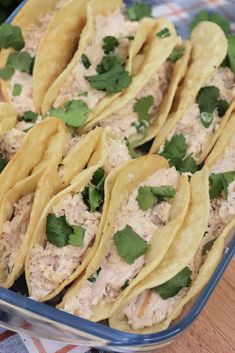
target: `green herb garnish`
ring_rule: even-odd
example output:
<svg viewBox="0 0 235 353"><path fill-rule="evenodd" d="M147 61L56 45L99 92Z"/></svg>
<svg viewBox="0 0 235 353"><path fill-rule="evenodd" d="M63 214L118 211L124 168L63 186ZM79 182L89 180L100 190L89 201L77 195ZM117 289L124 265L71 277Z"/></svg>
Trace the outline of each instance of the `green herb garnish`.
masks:
<svg viewBox="0 0 235 353"><path fill-rule="evenodd" d="M12 93L13 96L15 97L20 95L22 90L22 85L16 83L13 88Z"/></svg>
<svg viewBox="0 0 235 353"><path fill-rule="evenodd" d="M33 58L26 52L14 52L9 55L7 60L6 67L9 67L15 70L32 74L32 70L34 62L34 58Z"/></svg>
<svg viewBox="0 0 235 353"><path fill-rule="evenodd" d="M216 239L213 239L209 241L203 246L202 254L203 256L207 254L207 251L208 253L211 249Z"/></svg>
<svg viewBox="0 0 235 353"><path fill-rule="evenodd" d="M5 67L5 68L0 69L0 78L4 80L10 80L12 77L15 71L14 69L9 67Z"/></svg>
<svg viewBox="0 0 235 353"><path fill-rule="evenodd" d="M129 280L127 279L121 287L121 290L125 290L129 285Z"/></svg>
<svg viewBox="0 0 235 353"><path fill-rule="evenodd" d="M176 195L176 191L175 188L169 185L166 185L158 187L144 186L139 187L137 199L140 209L145 210L152 208L158 201L167 201L172 198Z"/></svg>
<svg viewBox="0 0 235 353"><path fill-rule="evenodd" d="M26 111L22 117L21 116L21 120L23 120L27 122L34 122L32 123L36 122L36 121L38 117L38 115L34 112L30 111Z"/></svg>
<svg viewBox="0 0 235 353"><path fill-rule="evenodd" d="M229 107L229 105L227 101L222 99L220 99L217 103L217 107L219 116L222 117L224 116Z"/></svg>
<svg viewBox="0 0 235 353"><path fill-rule="evenodd" d="M82 54L81 56L81 60L84 67L87 69L91 66L91 63L87 55L86 54Z"/></svg>
<svg viewBox="0 0 235 353"><path fill-rule="evenodd" d="M117 46L119 45L119 41L116 37L112 36L107 36L103 38L103 44L102 48L103 48L105 54L108 54L114 51Z"/></svg>
<svg viewBox="0 0 235 353"><path fill-rule="evenodd" d="M191 279L192 271L187 267L186 267L171 279L163 284L153 288L154 291L158 293L161 297L161 298L165 300L174 296L183 288L185 287L189 287L192 281Z"/></svg>
<svg viewBox="0 0 235 353"><path fill-rule="evenodd" d="M135 2L132 6L127 9L127 14L128 18L132 21L138 21L145 17L151 17L151 13L152 13L151 7L147 4L145 3Z"/></svg>
<svg viewBox="0 0 235 353"><path fill-rule="evenodd" d="M78 247L82 247L83 245L85 233L85 229L80 226L73 226L73 233L69 235L68 244L71 245Z"/></svg>
<svg viewBox="0 0 235 353"><path fill-rule="evenodd" d="M125 136L124 141L128 149L129 155L134 159L138 158L139 157L142 155L141 152L137 151L132 145L129 141L128 138L127 139Z"/></svg>
<svg viewBox="0 0 235 353"><path fill-rule="evenodd" d="M154 103L154 97L151 95L138 99L137 101L134 105L133 107L133 111L138 114L138 119L140 122L145 121L149 121L150 119L150 115L149 111L151 107Z"/></svg>
<svg viewBox="0 0 235 353"><path fill-rule="evenodd" d="M2 172L8 163L8 161L0 152L0 174Z"/></svg>
<svg viewBox="0 0 235 353"><path fill-rule="evenodd" d="M66 221L66 220L65 216L57 217L53 214L48 214L47 218L46 227L47 240L51 243L57 247L63 247L67 245L68 245L69 236L73 233L73 227L69 225Z"/></svg>
<svg viewBox="0 0 235 353"><path fill-rule="evenodd" d="M128 264L132 264L136 259L145 254L148 248L148 246L147 242L143 239L128 225L126 225L126 227L122 230L115 233L114 238L114 243L118 252L119 256L125 260Z"/></svg>
<svg viewBox="0 0 235 353"><path fill-rule="evenodd" d="M87 104L83 101L79 99L77 100L73 100L66 102L64 108L59 108L50 110L47 115L53 116L58 118L62 120L68 125L74 127L80 127L84 125L87 119L90 110Z"/></svg>
<svg viewBox="0 0 235 353"><path fill-rule="evenodd" d="M83 194L83 199L85 203L88 207L91 212L94 212L98 210L102 207L104 200L104 190L105 176L105 172L103 168L99 168L94 174L90 184L86 187L85 188Z"/></svg>
<svg viewBox="0 0 235 353"><path fill-rule="evenodd" d="M16 26L9 24L4 23L0 25L0 48L9 49L7 48L12 48L16 50L21 50L24 46L25 45L23 36L20 28Z"/></svg>
<svg viewBox="0 0 235 353"><path fill-rule="evenodd" d="M187 147L188 147L186 143L185 138L182 134L175 134L169 141L167 140L164 145L163 150L160 154L168 160L171 166L175 166L175 168L179 171L183 173L188 172L194 174L198 169L195 161L191 156L187 156Z"/></svg>
<svg viewBox="0 0 235 353"><path fill-rule="evenodd" d="M109 93L116 93L121 91L129 86L132 80L129 74L123 66L125 61L120 57L116 55L110 54L102 58L101 63L96 67L97 75L89 76L85 77L94 89L102 91L105 91Z"/></svg>
<svg viewBox="0 0 235 353"><path fill-rule="evenodd" d="M170 35L170 30L167 28L165 28L160 31L156 33L156 36L160 38L166 38L170 36L171 34Z"/></svg>
<svg viewBox="0 0 235 353"><path fill-rule="evenodd" d="M211 174L209 178L210 186L210 197L211 199L219 197L223 192L225 199L227 199L228 195L228 190L229 184L235 180L235 171L232 171L228 172L215 174Z"/></svg>
<svg viewBox="0 0 235 353"><path fill-rule="evenodd" d="M99 267L96 272L95 275L90 276L87 280L92 283L96 282L97 278L98 277L100 272L101 272L102 268L100 267Z"/></svg>
<svg viewBox="0 0 235 353"><path fill-rule="evenodd" d="M181 47L175 47L172 52L168 58L171 61L175 63L177 61L183 56L185 48L183 46Z"/></svg>

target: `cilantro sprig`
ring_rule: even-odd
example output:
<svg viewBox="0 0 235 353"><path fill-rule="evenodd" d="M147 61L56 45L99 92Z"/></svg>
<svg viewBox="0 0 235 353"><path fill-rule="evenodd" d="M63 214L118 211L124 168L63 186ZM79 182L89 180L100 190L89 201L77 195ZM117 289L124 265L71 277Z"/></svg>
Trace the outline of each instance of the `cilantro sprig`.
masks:
<svg viewBox="0 0 235 353"><path fill-rule="evenodd" d="M124 141L128 149L129 155L134 159L135 159L141 156L142 155L140 151L136 150L130 142L126 136L124 139Z"/></svg>
<svg viewBox="0 0 235 353"><path fill-rule="evenodd" d="M150 6L148 4L139 2L134 2L132 6L130 6L127 10L127 14L128 18L132 21L138 21L145 17L152 17L151 15L152 11Z"/></svg>
<svg viewBox="0 0 235 353"><path fill-rule="evenodd" d="M57 247L63 247L69 245L77 246L79 247L83 246L83 241L85 234L85 229L79 226L70 226L66 221L66 220L65 216L56 217L56 215L52 214L48 214L46 224L46 230L47 238L48 242L49 242Z"/></svg>
<svg viewBox="0 0 235 353"><path fill-rule="evenodd" d="M126 227L122 230L115 233L114 238L114 243L118 252L119 256L125 260L128 264L133 264L136 259L145 254L148 248L148 246L147 242L143 239L128 225L126 225Z"/></svg>
<svg viewBox="0 0 235 353"><path fill-rule="evenodd" d="M4 23L0 25L0 48L2 49L6 49L11 48L17 50L21 50L24 46L25 44L21 29L17 26L14 26L10 24L8 24Z"/></svg>
<svg viewBox="0 0 235 353"><path fill-rule="evenodd" d="M104 186L106 175L105 177L105 172L103 168L99 168L94 174L90 184L86 186L82 194L83 196L83 200L91 212L94 212L98 210L103 206L104 198Z"/></svg>
<svg viewBox="0 0 235 353"><path fill-rule="evenodd" d="M0 174L2 172L8 163L8 161L0 152Z"/></svg>
<svg viewBox="0 0 235 353"><path fill-rule="evenodd" d="M17 83L15 84L14 85L12 92L12 96L15 97L20 95L22 91L22 85L21 85Z"/></svg>
<svg viewBox="0 0 235 353"><path fill-rule="evenodd" d="M48 115L56 117L62 120L69 126L76 127L80 127L84 125L87 119L90 110L88 106L85 102L80 99L76 100L72 100L65 103L64 108L60 108L52 109L46 114Z"/></svg>
<svg viewBox="0 0 235 353"><path fill-rule="evenodd" d="M83 53L81 56L81 61L84 67L87 69L91 66L91 64L90 60L87 55Z"/></svg>
<svg viewBox="0 0 235 353"><path fill-rule="evenodd" d="M165 28L164 28L160 31L156 33L156 36L162 39L165 38L169 37L171 35L170 31L167 27Z"/></svg>
<svg viewBox="0 0 235 353"><path fill-rule="evenodd" d="M96 70L98 75L86 76L85 78L91 85L94 89L107 92L108 93L115 93L119 92L128 87L132 83L132 79L129 73L125 70L124 66L124 60L117 55L111 54L103 57L99 65L98 64Z"/></svg>
<svg viewBox="0 0 235 353"><path fill-rule="evenodd" d="M24 115L21 117L21 121L22 120L26 122L32 122L32 123L36 122L36 121L38 117L38 115L34 112L30 111L26 111L25 113L24 111Z"/></svg>
<svg viewBox="0 0 235 353"><path fill-rule="evenodd" d="M87 280L92 283L96 282L97 278L99 275L102 269L103 268L99 267L96 272L96 273L89 277Z"/></svg>
<svg viewBox="0 0 235 353"><path fill-rule="evenodd" d="M183 56L185 50L186 49L182 46L179 47L175 47L168 58L168 60L169 60L175 63L177 61Z"/></svg>
<svg viewBox="0 0 235 353"><path fill-rule="evenodd" d="M134 112L137 113L139 122L145 121L149 121L150 119L150 115L149 111L152 106L154 103L154 97L151 95L149 95L136 100L138 101L134 104L133 109Z"/></svg>
<svg viewBox="0 0 235 353"><path fill-rule="evenodd" d="M103 38L103 44L102 48L103 48L105 54L108 54L114 51L117 46L119 45L119 41L116 37L112 36L107 36Z"/></svg>
<svg viewBox="0 0 235 353"><path fill-rule="evenodd" d="M11 52L7 59L6 65L4 68L0 69L0 77L4 80L10 80L16 70L23 72L25 72L31 75L32 75L34 63L34 58L30 56L31 55L26 52L13 52L12 54Z"/></svg>
<svg viewBox="0 0 235 353"><path fill-rule="evenodd" d="M214 243L216 239L213 239L209 241L203 246L202 253L203 257L205 255L211 250Z"/></svg>
<svg viewBox="0 0 235 353"><path fill-rule="evenodd" d="M166 158L169 162L170 166L175 166L176 169L181 172L184 173L188 172L194 174L198 169L195 161L192 156L187 155L187 149L188 147L186 143L185 137L181 134L175 134L171 139L166 141L163 148L162 152L159 154Z"/></svg>
<svg viewBox="0 0 235 353"><path fill-rule="evenodd" d="M168 281L162 284L153 288L152 289L160 295L162 299L166 300L167 299L175 296L181 289L185 287L189 287L192 281L191 279L192 273L192 271L187 267L186 266L183 270L178 273L178 274Z"/></svg>
<svg viewBox="0 0 235 353"><path fill-rule="evenodd" d="M229 171L231 172L219 173L215 174L211 174L209 178L210 186L210 197L211 199L216 198L222 195L223 194L226 200L228 196L228 190L229 184L235 180L235 171Z"/></svg>
<svg viewBox="0 0 235 353"><path fill-rule="evenodd" d="M157 202L166 201L167 201L172 198L176 195L176 191L175 188L170 185L165 185L163 186L155 187L147 186L143 186L139 187L137 199L140 209L145 210L152 208Z"/></svg>

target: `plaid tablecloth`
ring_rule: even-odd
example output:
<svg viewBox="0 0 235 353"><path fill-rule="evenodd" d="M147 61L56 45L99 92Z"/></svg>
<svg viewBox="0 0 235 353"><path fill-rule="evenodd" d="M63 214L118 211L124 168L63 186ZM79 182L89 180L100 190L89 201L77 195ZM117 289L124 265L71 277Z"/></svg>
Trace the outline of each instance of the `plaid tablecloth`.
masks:
<svg viewBox="0 0 235 353"><path fill-rule="evenodd" d="M164 16L172 20L176 25L178 33L183 37L187 37L188 33L188 27L192 19L196 13L204 9L210 10L214 10L229 18L233 23L232 28L235 32L235 0L183 0L169 1L159 0L151 1L149 0L148 3L153 4L153 16ZM88 350L81 347L70 345L65 345L58 342L29 337L23 334L14 333L0 328L0 353L86 353L94 353L98 351L92 349ZM127 3L132 2L127 0Z"/></svg>

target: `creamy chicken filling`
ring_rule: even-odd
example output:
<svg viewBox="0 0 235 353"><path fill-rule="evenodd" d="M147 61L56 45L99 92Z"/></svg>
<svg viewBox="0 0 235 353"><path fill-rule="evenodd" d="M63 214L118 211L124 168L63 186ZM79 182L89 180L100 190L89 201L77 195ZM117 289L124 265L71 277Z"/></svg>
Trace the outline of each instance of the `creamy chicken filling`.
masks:
<svg viewBox="0 0 235 353"><path fill-rule="evenodd" d="M5 277L12 272L13 267L16 262L20 252L20 249L24 240L30 218L30 215L34 198L34 193L30 194L22 197L14 204L11 218L3 223L3 225L0 243L1 264L1 268L5 273Z"/></svg>
<svg viewBox="0 0 235 353"><path fill-rule="evenodd" d="M138 22L130 21L126 19L120 9L107 16L97 16L95 26L94 34L89 45L88 45L83 54L85 54L89 59L90 63L90 67L86 69L81 61L76 66L71 73L62 87L58 96L54 104L55 109L65 102L74 99L85 92L87 93L80 98L87 104L90 109L94 109L98 104L107 94L103 91L99 91L91 87L91 86L85 77L87 76L96 75L96 68L104 56L104 52L102 47L103 43L103 39L107 36L113 36L118 38L120 43L114 52L116 54L120 55L123 59L127 59L131 41L126 37L135 35L138 27Z"/></svg>
<svg viewBox="0 0 235 353"><path fill-rule="evenodd" d="M105 165L105 170L107 174L114 168L118 166L119 166L125 162L129 161L131 158L128 149L124 141L116 140L115 138L109 137L107 140L107 157Z"/></svg>
<svg viewBox="0 0 235 353"><path fill-rule="evenodd" d="M136 133L141 129L139 119L138 113L134 111L134 107L136 103L145 97L151 96L153 99L153 103L150 108L148 112L150 119L146 124L151 124L152 119L156 118L159 107L164 97L167 92L171 79L173 68L173 64L171 61L167 60L161 67L153 76L150 80L141 90L135 98L133 99L125 106L117 112L111 115L102 121L100 122L100 126L110 128L114 134L115 133L117 138L122 139Z"/></svg>
<svg viewBox="0 0 235 353"><path fill-rule="evenodd" d="M72 226L80 226L85 229L85 233L82 246L67 245L62 247L58 247L47 241L44 246L38 244L33 247L29 263L30 283L33 298L38 299L43 298L50 294L67 278L73 273L82 262L86 251L93 243L98 227L101 216L101 212L90 212L84 202L81 193L75 193L66 196L54 207L52 212L56 217L65 216L67 223Z"/></svg>
<svg viewBox="0 0 235 353"><path fill-rule="evenodd" d="M199 106L197 103L193 103L187 110L176 126L168 136L167 140L170 140L173 135L179 134L183 134L184 137L188 146L187 153L197 159L203 151L206 143L210 135L217 131L219 128L222 120L217 109L213 112L213 119L209 126L207 127L204 126L201 121L201 116ZM204 87L209 86L213 86L218 88L220 92L220 98L230 103L235 96L235 91L234 87L235 81L235 76L229 68L219 67L207 82ZM161 150L164 148L161 146Z"/></svg>
<svg viewBox="0 0 235 353"><path fill-rule="evenodd" d="M110 251L105 257L100 267L97 271L95 282L90 277L72 298L69 299L65 304L64 310L79 316L89 319L92 315L92 306L104 303L113 303L126 284L136 276L141 270L145 263L145 256L140 256L130 265L120 257L113 242L110 245ZM158 171L149 177L136 188L134 190L128 199L122 205L116 219L113 229L113 234L123 229L128 224L143 239L149 243L155 231L169 222L171 203L164 201L157 204L151 209L145 210L140 209L137 200L138 190L140 186L154 186L171 185L176 188L178 181L178 174L174 167Z"/></svg>

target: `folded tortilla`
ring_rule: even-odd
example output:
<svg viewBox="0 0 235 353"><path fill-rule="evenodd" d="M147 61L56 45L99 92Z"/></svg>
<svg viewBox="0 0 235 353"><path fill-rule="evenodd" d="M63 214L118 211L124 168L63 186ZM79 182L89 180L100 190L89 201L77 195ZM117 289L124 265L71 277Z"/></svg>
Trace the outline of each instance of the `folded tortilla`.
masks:
<svg viewBox="0 0 235 353"><path fill-rule="evenodd" d="M195 255L202 239L208 223L209 215L209 199L208 176L208 169L204 168L203 170L194 174L191 180L191 197L190 204L187 216L182 226L176 236L169 249L164 256L163 260L155 270L133 289L120 305L114 309L116 309L111 316L109 320L110 326L116 328L126 331L142 333L150 333L159 331L168 326L164 323L170 323L168 312L177 304L178 296L174 302L169 302L170 298L166 304L160 299L154 301L154 296L159 296L151 289L166 282L176 275L186 266L187 266ZM131 313L129 315L129 307Z"/></svg>
<svg viewBox="0 0 235 353"><path fill-rule="evenodd" d="M9 104L8 103L0 102L0 140L4 133L5 133L10 130L15 126L17 120L17 116L15 111L13 107Z"/></svg>
<svg viewBox="0 0 235 353"><path fill-rule="evenodd" d="M111 0L105 3L101 0L93 0L88 3L87 10L87 23L82 33L78 49L73 58L68 66L52 85L49 89L43 101L42 108L42 113L45 114L51 108L58 108L64 105L68 101L79 98L86 103L91 111L88 115L86 122L93 120L104 108L108 107L111 102L120 96L121 92L107 94L107 92L93 88L85 78L87 76L95 75L97 66L105 56L103 48L103 41L104 37L111 36L117 37L120 43L114 54L118 54L126 63L125 68L132 75L134 59L137 55L143 46L148 35L151 31L156 21L155 19L149 18L145 18L139 22L131 21L126 18L123 13L123 4L122 0ZM84 55L89 60L87 68L83 62Z"/></svg>
<svg viewBox="0 0 235 353"><path fill-rule="evenodd" d="M25 45L21 52L26 52L36 59L33 72L33 76L25 72L21 72L17 70L10 80L7 81L1 80L1 88L4 99L15 106L18 115L22 116L25 111L36 111L40 113L40 104L47 90L55 79L63 70L71 59L77 45L81 32L86 20L86 8L87 0L76 1L74 0L51 0L45 1L33 0L29 0L19 12L12 22L12 25L20 27L25 41ZM8 49L1 52L0 67L5 67L9 55L14 50ZM23 85L20 95L15 97L11 94L15 84ZM48 64L50 61L50 70L48 70Z"/></svg>
<svg viewBox="0 0 235 353"><path fill-rule="evenodd" d="M187 213L190 197L190 192L188 180L185 176L179 176L174 169L170 169L168 163L164 158L153 155L149 155L127 163L120 169L114 185L108 214L100 244L95 256L87 268L86 272L83 277L74 282L73 286L68 290L58 307L71 313L88 319L92 321L99 321L109 317L114 308L120 303L134 286L142 280L160 263L177 233ZM140 220L140 209L135 210L133 203L135 201L135 197L133 193L138 186L149 180L155 173L158 178L157 185L166 185L163 180L171 180L177 183L176 191L176 195L171 203L165 202L159 204L167 214L165 221L162 213L158 210L155 215L157 226L151 221L144 211ZM114 227L117 226L117 221L130 224L136 230L137 225L139 234L144 233L148 238L149 246L145 256L138 259L131 265L121 259L115 251L113 243L114 235ZM132 205L134 214L130 213ZM150 185L155 185L153 179ZM130 207L125 207L130 201Z"/></svg>
<svg viewBox="0 0 235 353"><path fill-rule="evenodd" d="M191 50L191 44L188 40L182 44L180 39L177 35L174 27L172 23L165 19L158 19L153 29L149 34L142 52L143 59L131 84L123 94L116 100L115 100L93 120L84 127L81 131L87 131L97 124L101 126L106 127L115 133L117 138L121 140L125 137L134 148L154 138L165 122L170 111L176 91L181 81L186 73ZM135 105L140 101L149 98L153 98L149 108L149 117L141 124L135 109ZM168 58L174 49L180 51L183 55L174 63ZM160 38L155 34L165 30L169 30L170 35L165 38Z"/></svg>
<svg viewBox="0 0 235 353"><path fill-rule="evenodd" d="M227 52L227 39L220 27L213 23L204 21L198 24L192 32L191 40L193 48L189 68L177 96L177 103L170 115L166 123L157 135L151 148L151 152L162 152L165 142L170 140L173 136L182 134L186 140L187 148L187 153L193 157L198 165L203 162L218 138L223 129L230 117L235 104L234 96L232 88L235 80L234 75L229 68L220 67ZM230 105L223 116L219 116L218 108L213 113L211 122L207 128L202 124L199 106L196 102L197 95L202 88L206 88L208 86L213 86L219 89L220 93L220 99L226 100ZM227 82L225 86L224 82Z"/></svg>

